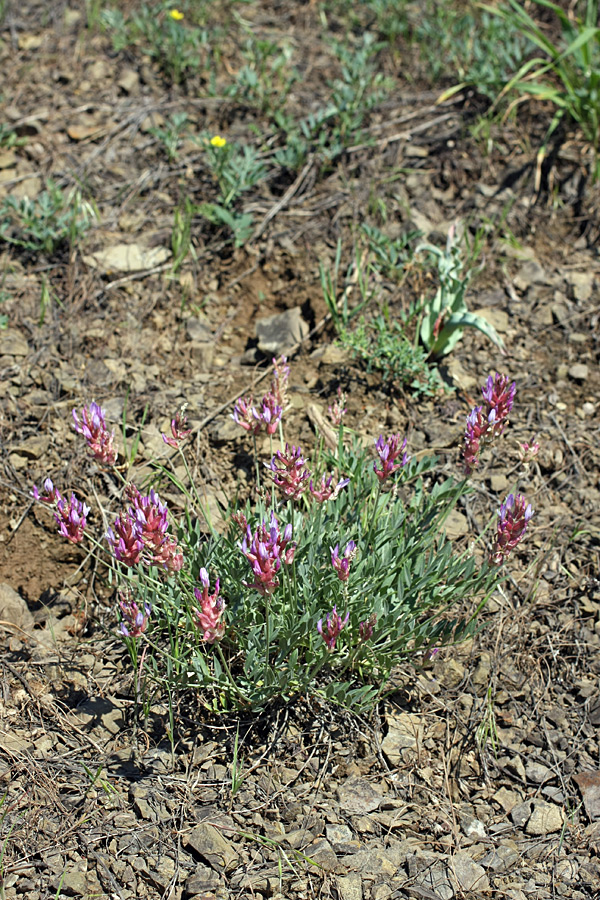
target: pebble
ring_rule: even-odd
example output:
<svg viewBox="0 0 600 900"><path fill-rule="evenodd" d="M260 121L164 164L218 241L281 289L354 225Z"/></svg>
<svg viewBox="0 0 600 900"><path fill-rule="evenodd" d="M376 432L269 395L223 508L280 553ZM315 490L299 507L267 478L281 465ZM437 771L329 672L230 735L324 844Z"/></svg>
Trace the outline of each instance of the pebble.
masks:
<svg viewBox="0 0 600 900"><path fill-rule="evenodd" d="M527 823L525 830L528 835L546 835L561 830L564 820L563 812L558 806L542 801L536 801L533 811Z"/></svg>
<svg viewBox="0 0 600 900"><path fill-rule="evenodd" d="M588 366L584 363L579 363L571 366L568 370L568 374L570 378L574 381L579 382L583 382L587 380L589 373Z"/></svg>

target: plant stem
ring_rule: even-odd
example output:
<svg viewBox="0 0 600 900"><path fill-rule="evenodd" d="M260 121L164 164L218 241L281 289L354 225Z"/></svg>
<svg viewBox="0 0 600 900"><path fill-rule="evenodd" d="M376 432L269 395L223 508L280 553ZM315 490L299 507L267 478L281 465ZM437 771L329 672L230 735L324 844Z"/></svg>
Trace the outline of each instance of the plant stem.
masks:
<svg viewBox="0 0 600 900"><path fill-rule="evenodd" d="M367 536L364 543L365 551L368 550L369 545L378 515L378 505L382 487L382 483L378 479L377 489L375 497L373 512Z"/></svg>

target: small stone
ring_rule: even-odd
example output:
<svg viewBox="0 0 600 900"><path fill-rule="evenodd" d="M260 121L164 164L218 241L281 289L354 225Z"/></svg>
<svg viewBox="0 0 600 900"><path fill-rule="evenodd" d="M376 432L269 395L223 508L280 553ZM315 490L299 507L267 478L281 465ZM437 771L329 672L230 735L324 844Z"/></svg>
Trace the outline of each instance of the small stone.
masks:
<svg viewBox="0 0 600 900"><path fill-rule="evenodd" d="M26 632L30 632L33 628L34 624L34 619L26 603L21 597L9 584L0 583L0 620L7 622Z"/></svg>
<svg viewBox="0 0 600 900"><path fill-rule="evenodd" d="M588 378L589 372L588 366L584 363L579 363L571 366L568 370L568 374L571 379L579 383L585 382Z"/></svg>
<svg viewBox="0 0 600 900"><path fill-rule="evenodd" d="M58 889L60 884L60 892L70 896L86 896L88 892L86 873L79 869L72 869L65 872L60 878L54 886Z"/></svg>
<svg viewBox="0 0 600 900"><path fill-rule="evenodd" d="M487 836L486 830L484 824L479 820L468 815L462 822L461 825L463 831L466 836L473 839L478 839L485 840Z"/></svg>
<svg viewBox="0 0 600 900"><path fill-rule="evenodd" d="M584 302L590 299L592 293L594 282L594 274L587 272L570 272L565 276L572 289L573 295L577 301Z"/></svg>
<svg viewBox="0 0 600 900"><path fill-rule="evenodd" d="M485 856L480 859L480 866L491 869L494 873L501 874L509 871L512 867L520 858L519 850L514 842L504 842L494 849L488 852Z"/></svg>
<svg viewBox="0 0 600 900"><path fill-rule="evenodd" d="M452 541L457 539L465 535L469 532L469 525L466 516L462 513L456 510L452 510L445 520L444 525L448 539Z"/></svg>
<svg viewBox="0 0 600 900"><path fill-rule="evenodd" d="M532 259L525 262L519 270L513 281L516 288L520 291L526 291L532 284L543 283L547 283L547 274L541 265L536 260Z"/></svg>
<svg viewBox="0 0 600 900"><path fill-rule="evenodd" d="M349 778L337 788L337 796L343 811L350 815L362 815L371 812L380 806L382 798L382 793L381 789L364 778L356 777Z"/></svg>
<svg viewBox="0 0 600 900"><path fill-rule="evenodd" d="M546 766L542 764L534 762L529 762L525 768L525 771L527 779L537 784L541 784L554 777L552 771Z"/></svg>
<svg viewBox="0 0 600 900"><path fill-rule="evenodd" d="M532 814L527 823L525 830L528 835L546 835L561 830L563 826L564 820L562 809L555 805L541 801L536 801Z"/></svg>
<svg viewBox="0 0 600 900"><path fill-rule="evenodd" d="M528 801L517 804L510 812L510 817L513 823L518 827L523 827L531 815L531 803Z"/></svg>
<svg viewBox="0 0 600 900"><path fill-rule="evenodd" d="M440 679L445 688L451 690L456 690L463 681L466 671L464 665L456 659L444 660L441 666L441 675Z"/></svg>
<svg viewBox="0 0 600 900"><path fill-rule="evenodd" d="M503 474L493 474L490 479L490 486L492 490L496 493L504 493L507 489L509 485L509 479Z"/></svg>
<svg viewBox="0 0 600 900"><path fill-rule="evenodd" d="M338 860L335 852L327 840L323 839L319 839L307 848L307 854L320 868L326 872L334 872L338 871Z"/></svg>
<svg viewBox="0 0 600 900"><path fill-rule="evenodd" d="M511 791L504 787L502 787L494 794L492 799L496 801L504 810L506 814L510 813L513 808L523 801L521 797L516 791Z"/></svg>
<svg viewBox="0 0 600 900"><path fill-rule="evenodd" d="M232 870L238 862L238 854L234 847L222 834L217 828L206 822L202 822L194 828L187 838L187 845L193 848L197 854L209 863L212 868L219 872Z"/></svg>
<svg viewBox="0 0 600 900"><path fill-rule="evenodd" d="M264 354L277 356L288 352L308 335L309 327L302 317L300 307L295 307L280 314L276 314L261 319L256 322L256 330L259 348Z"/></svg>
<svg viewBox="0 0 600 900"><path fill-rule="evenodd" d="M185 894L188 896L200 895L209 891L213 891L222 884L221 877L212 869L202 864L198 864L194 873L187 878L184 887Z"/></svg>
<svg viewBox="0 0 600 900"><path fill-rule="evenodd" d="M326 838L336 852L354 852L359 849L358 843L353 838L352 832L347 825L329 824L326 827ZM349 850L343 849L349 846Z"/></svg>
<svg viewBox="0 0 600 900"><path fill-rule="evenodd" d="M339 900L363 900L362 879L358 873L349 873L348 875L338 876L336 880L336 884L339 897Z"/></svg>
<svg viewBox="0 0 600 900"><path fill-rule="evenodd" d="M600 771L595 770L581 772L573 776L574 780L579 787L587 814L590 820L593 821L600 818Z"/></svg>
<svg viewBox="0 0 600 900"><path fill-rule="evenodd" d="M415 714L407 713L395 714L386 716L388 731L382 742L382 751L392 765L400 765L403 761L402 750L415 748L423 742L423 726L421 717Z"/></svg>
<svg viewBox="0 0 600 900"><path fill-rule="evenodd" d="M452 859L448 868L451 880L455 880L457 884L458 889L466 892L473 891L488 891L490 887L489 881L483 867L472 860L468 853L464 852L458 852Z"/></svg>
<svg viewBox="0 0 600 900"><path fill-rule="evenodd" d="M25 357L29 352L29 347L27 342L21 333L13 329L7 329L0 332L0 356L6 356Z"/></svg>
<svg viewBox="0 0 600 900"><path fill-rule="evenodd" d="M139 76L138 72L132 69L124 69L117 83L118 85L125 93L130 94L137 92L139 88Z"/></svg>

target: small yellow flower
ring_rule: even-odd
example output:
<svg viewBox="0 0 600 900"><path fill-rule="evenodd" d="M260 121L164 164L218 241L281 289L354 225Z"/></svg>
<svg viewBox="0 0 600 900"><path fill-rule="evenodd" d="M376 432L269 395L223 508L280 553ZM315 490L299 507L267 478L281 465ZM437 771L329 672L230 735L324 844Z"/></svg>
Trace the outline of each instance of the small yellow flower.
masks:
<svg viewBox="0 0 600 900"><path fill-rule="evenodd" d="M226 139L219 135L215 135L215 136L211 138L210 143L213 147L221 148L225 147L227 143Z"/></svg>
<svg viewBox="0 0 600 900"><path fill-rule="evenodd" d="M178 21L182 20L184 18L184 14L176 8L169 11L169 14L172 19Z"/></svg>

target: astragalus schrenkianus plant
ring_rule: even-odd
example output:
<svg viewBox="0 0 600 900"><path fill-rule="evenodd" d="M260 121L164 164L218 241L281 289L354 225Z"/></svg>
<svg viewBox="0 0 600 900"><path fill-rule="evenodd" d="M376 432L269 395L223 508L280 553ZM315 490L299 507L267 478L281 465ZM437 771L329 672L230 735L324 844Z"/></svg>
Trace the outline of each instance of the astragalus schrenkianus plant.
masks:
<svg viewBox="0 0 600 900"><path fill-rule="evenodd" d="M344 429L345 399L341 392L329 410L339 436L337 450L308 453L283 441L289 367L285 359L275 360L270 387L259 401L248 395L237 402L232 417L249 436L278 442L257 468L254 501L232 506L225 527L217 531L203 513L200 492L192 482L184 487L190 503L177 523L155 489L125 483L102 409L95 403L74 415L75 429L84 437L96 462L123 482L121 508L109 514L110 527L94 546L107 552L120 622L117 631L129 648L140 698L192 689L213 710L237 708L260 710L271 702L286 702L303 693L352 708L367 708L384 694L395 666L426 660L433 651L471 635L478 613L503 576L502 566L524 535L533 511L522 495L511 494L501 506L493 538L479 537L471 547L457 547L445 536L444 523L457 502L471 490L467 478L438 477L435 457L411 458L406 436L381 434L366 447ZM464 469L473 471L484 445L499 439L507 424L516 391L506 376L495 374L483 388L484 402L466 420ZM49 479L35 498L52 507L61 533L75 544L87 538L90 509L72 496L68 505ZM186 441L190 432L185 416L179 412L164 440L185 463Z"/></svg>

